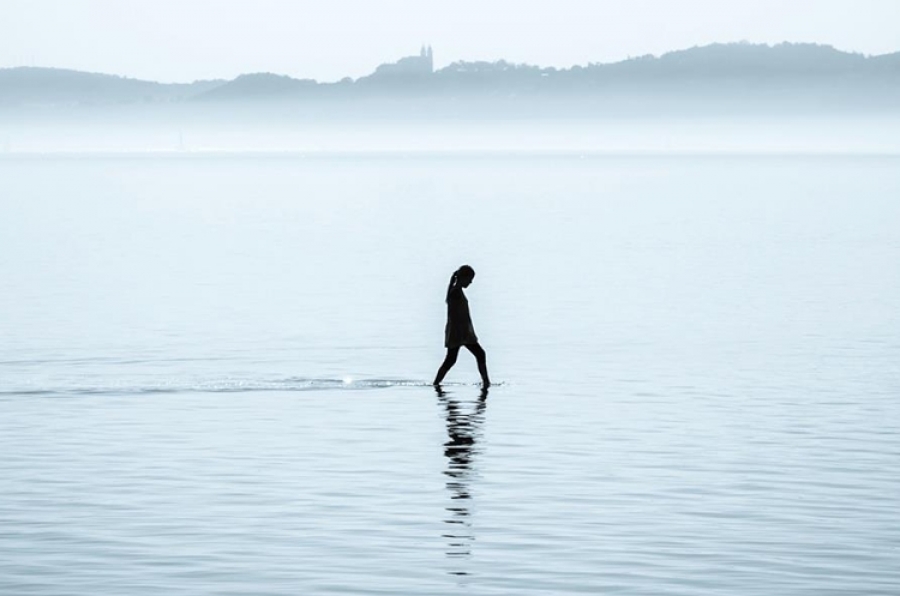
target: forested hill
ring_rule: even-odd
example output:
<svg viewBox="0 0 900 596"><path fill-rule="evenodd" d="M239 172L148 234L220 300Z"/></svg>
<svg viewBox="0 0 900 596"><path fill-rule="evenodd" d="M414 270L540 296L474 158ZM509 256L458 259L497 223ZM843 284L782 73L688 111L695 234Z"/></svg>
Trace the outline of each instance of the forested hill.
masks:
<svg viewBox="0 0 900 596"><path fill-rule="evenodd" d="M456 62L436 70L416 56L401 59L397 63L383 65L369 76L330 83L266 73L245 74L230 81L200 81L188 84L165 84L115 76L49 68L22 68L0 69L0 105L67 105L146 104L193 102L251 102L271 100L295 102L328 99L353 100L384 97L403 100L476 98L521 101L550 97L595 98L636 96L677 97L699 94L713 98L728 95L739 97L759 95L784 97L817 95L850 101L865 101L900 108L900 52L869 57L821 45L785 43L773 46L737 43L712 45L671 52L658 57L641 56L614 63L595 63L564 69L549 68L505 62Z"/></svg>

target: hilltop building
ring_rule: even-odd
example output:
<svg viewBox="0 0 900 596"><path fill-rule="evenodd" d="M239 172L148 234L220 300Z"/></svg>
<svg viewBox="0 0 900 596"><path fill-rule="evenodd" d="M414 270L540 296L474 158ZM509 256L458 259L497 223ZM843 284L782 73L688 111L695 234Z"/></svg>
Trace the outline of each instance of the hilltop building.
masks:
<svg viewBox="0 0 900 596"><path fill-rule="evenodd" d="M433 58L433 52L431 46L425 46L423 45L418 56L410 56L402 58L394 63L383 64L377 67L372 76L392 76L411 77L431 75L434 71Z"/></svg>

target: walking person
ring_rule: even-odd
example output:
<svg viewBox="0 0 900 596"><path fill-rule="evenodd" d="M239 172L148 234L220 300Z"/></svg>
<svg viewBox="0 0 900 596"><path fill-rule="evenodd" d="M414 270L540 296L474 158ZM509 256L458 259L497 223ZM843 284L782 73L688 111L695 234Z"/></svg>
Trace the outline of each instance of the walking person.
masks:
<svg viewBox="0 0 900 596"><path fill-rule="evenodd" d="M447 354L436 375L433 384L438 386L456 362L460 347L464 346L475 356L484 388L491 386L487 370L485 352L478 342L471 319L467 298L462 290L471 284L475 276L475 270L468 265L463 265L454 272L449 283L446 296L447 310L448 315L445 330L445 346L447 350Z"/></svg>

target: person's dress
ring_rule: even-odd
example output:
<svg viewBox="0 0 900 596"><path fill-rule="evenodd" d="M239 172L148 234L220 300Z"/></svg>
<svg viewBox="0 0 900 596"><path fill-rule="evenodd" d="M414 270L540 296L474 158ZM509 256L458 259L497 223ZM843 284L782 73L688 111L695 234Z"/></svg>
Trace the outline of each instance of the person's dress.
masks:
<svg viewBox="0 0 900 596"><path fill-rule="evenodd" d="M471 319L467 300L461 288L454 288L449 294L447 299L448 315L445 330L445 348L456 348L468 344L473 344L478 342Z"/></svg>

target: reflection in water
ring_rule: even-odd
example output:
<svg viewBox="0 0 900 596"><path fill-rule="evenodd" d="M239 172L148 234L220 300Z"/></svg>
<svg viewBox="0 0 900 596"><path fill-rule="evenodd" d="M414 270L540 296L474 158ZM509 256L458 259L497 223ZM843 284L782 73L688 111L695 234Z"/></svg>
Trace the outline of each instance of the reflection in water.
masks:
<svg viewBox="0 0 900 596"><path fill-rule="evenodd" d="M446 509L447 515L444 521L449 527L443 536L447 541L447 556L451 558L468 558L471 553L471 544L475 538L471 521L471 508L472 504L471 481L477 472L473 467L473 456L478 453L477 441L481 436L481 427L486 409L488 390L483 388L473 410L464 411L460 403L449 396L440 386L436 386L439 403L444 406L449 440L445 444L444 454L447 458L447 467L444 473L447 478L446 485L450 493L451 503ZM451 571L455 575L467 575L466 571Z"/></svg>

